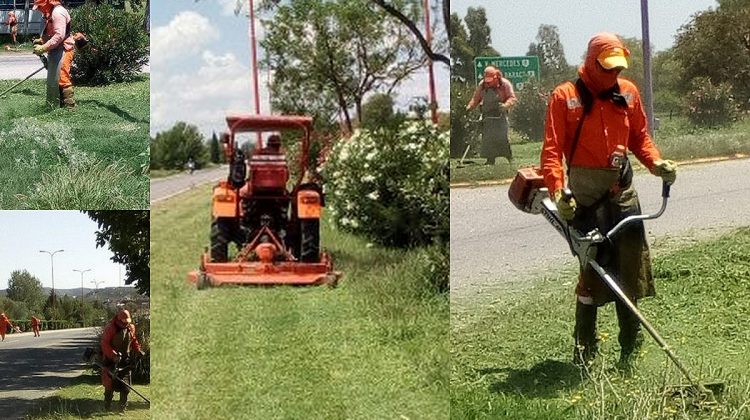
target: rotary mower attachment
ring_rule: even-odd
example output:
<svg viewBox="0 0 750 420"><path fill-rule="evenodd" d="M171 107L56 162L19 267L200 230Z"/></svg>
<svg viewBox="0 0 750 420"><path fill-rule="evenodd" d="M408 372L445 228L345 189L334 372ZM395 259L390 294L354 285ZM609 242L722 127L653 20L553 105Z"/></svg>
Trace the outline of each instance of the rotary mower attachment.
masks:
<svg viewBox="0 0 750 420"><path fill-rule="evenodd" d="M670 192L670 185L664 182L662 186L662 204L657 213L650 215L635 215L627 217L615 225L609 232L603 233L596 229L584 234L569 226L565 220L560 217L555 204L550 197L539 168L523 168L519 170L508 192L510 200L518 209L531 214L542 214L545 218L566 240L573 255L578 258L581 268L591 266L599 276L635 316L688 381L687 385L666 386L663 393L667 397L689 397L696 406L716 403L714 392L721 393L724 388L724 382L698 383L662 337L625 294L616 280L597 263L596 258L598 245L609 241L630 224L659 217L665 212ZM570 200L574 195L566 188L563 196Z"/></svg>
<svg viewBox="0 0 750 420"><path fill-rule="evenodd" d="M221 136L230 170L228 177L220 182L213 190L211 245L202 255L199 269L188 274L188 280L201 289L225 285L336 285L342 274L334 270L330 255L320 249L320 219L324 202L322 186L309 175L308 167L312 128L312 118L304 116L229 115L227 119L229 131ZM302 132L296 170L297 181L290 183L290 169L277 132L283 131ZM242 132L257 133L255 147L248 157L239 146L235 136ZM236 244L239 251L230 261L228 250L230 243ZM260 136L263 132L270 134L265 145Z"/></svg>

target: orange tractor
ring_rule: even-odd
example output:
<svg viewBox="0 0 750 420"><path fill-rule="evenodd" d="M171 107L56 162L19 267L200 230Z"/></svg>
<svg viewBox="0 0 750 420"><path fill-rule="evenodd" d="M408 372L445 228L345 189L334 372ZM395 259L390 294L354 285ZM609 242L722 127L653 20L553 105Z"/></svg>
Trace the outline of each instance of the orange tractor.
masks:
<svg viewBox="0 0 750 420"><path fill-rule="evenodd" d="M335 285L342 274L333 270L331 257L320 249L320 218L324 199L321 184L307 180L309 153L312 131L312 117L303 116L229 115L226 120L230 131L221 136L225 154L230 166L229 176L214 187L212 204L211 247L203 254L199 270L189 273L188 279L200 289L228 284L243 285L309 285L324 284ZM290 183L290 171L278 134L270 134L265 145L259 133L274 133L287 130L301 131L302 135L296 182ZM236 136L241 133L258 133L255 147L248 157L237 145ZM240 249L233 259L229 260L229 246L233 242Z"/></svg>

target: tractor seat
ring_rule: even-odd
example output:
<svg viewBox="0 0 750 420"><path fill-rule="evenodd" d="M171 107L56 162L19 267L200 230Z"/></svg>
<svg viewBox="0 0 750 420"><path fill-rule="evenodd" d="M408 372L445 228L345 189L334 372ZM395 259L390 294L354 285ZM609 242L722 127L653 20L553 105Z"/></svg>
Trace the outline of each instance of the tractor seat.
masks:
<svg viewBox="0 0 750 420"><path fill-rule="evenodd" d="M249 160L250 182L252 190L273 190L286 189L289 178L289 171L285 154L279 149L264 148L254 151Z"/></svg>

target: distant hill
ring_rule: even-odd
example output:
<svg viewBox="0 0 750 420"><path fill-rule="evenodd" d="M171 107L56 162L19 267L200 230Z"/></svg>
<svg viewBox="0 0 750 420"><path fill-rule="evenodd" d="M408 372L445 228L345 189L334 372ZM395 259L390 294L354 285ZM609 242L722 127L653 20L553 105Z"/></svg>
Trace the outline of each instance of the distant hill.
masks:
<svg viewBox="0 0 750 420"><path fill-rule="evenodd" d="M109 300L116 301L122 300L128 298L138 300L145 298L145 297L138 294L135 288L131 287L109 287L105 288L100 288L97 290L88 288L56 289L57 296L62 296L66 295L77 298L80 297L83 289L83 296L87 299L95 298L96 300L105 301ZM6 296L6 289L0 289L0 296ZM52 288L44 287L45 294L49 294Z"/></svg>

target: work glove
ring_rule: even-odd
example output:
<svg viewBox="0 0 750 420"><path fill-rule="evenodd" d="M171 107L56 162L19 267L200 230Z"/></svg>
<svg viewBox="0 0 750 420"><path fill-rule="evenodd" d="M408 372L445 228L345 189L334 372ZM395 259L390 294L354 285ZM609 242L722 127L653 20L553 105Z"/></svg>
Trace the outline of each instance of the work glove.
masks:
<svg viewBox="0 0 750 420"><path fill-rule="evenodd" d="M575 199L571 197L567 202L563 197L563 191L564 190L560 189L555 192L554 196L554 200L559 213L561 217L565 220L572 220L575 214L576 206Z"/></svg>
<svg viewBox="0 0 750 420"><path fill-rule="evenodd" d="M42 39L41 38L37 38L32 41L33 45L42 45L44 43Z"/></svg>
<svg viewBox="0 0 750 420"><path fill-rule="evenodd" d="M670 185L673 184L676 178L676 173L677 165L674 161L668 160L656 160L654 164L652 171L653 174L662 178L664 182Z"/></svg>
<svg viewBox="0 0 750 420"><path fill-rule="evenodd" d="M35 45L33 49L33 53L36 55L40 56L44 54L46 52L46 48L42 45Z"/></svg>

